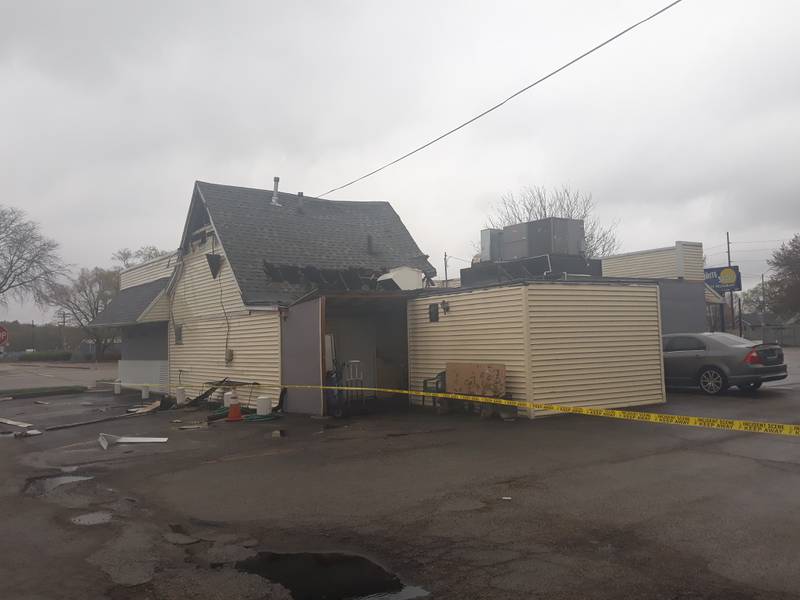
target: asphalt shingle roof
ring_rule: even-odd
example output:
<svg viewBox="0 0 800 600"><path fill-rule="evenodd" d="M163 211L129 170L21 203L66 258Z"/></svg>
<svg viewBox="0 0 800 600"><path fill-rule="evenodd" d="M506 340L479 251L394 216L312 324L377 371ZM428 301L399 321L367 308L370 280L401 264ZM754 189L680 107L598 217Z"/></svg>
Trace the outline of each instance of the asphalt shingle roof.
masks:
<svg viewBox="0 0 800 600"><path fill-rule="evenodd" d="M139 317L158 295L165 289L170 277L155 280L144 284L123 289L118 294L105 310L93 321L92 326L105 326L129 324L135 324Z"/></svg>
<svg viewBox="0 0 800 600"><path fill-rule="evenodd" d="M279 207L272 204L272 191L215 184L197 181L196 189L211 218L243 295L245 304L258 304L290 301L308 292L304 287L284 282L271 281L264 272L264 262L277 265L341 270L355 268L384 272L394 267L405 265L420 269L432 277L436 272L415 242L397 214L388 202L364 201L336 201L305 197L301 203L297 195L279 192Z"/></svg>

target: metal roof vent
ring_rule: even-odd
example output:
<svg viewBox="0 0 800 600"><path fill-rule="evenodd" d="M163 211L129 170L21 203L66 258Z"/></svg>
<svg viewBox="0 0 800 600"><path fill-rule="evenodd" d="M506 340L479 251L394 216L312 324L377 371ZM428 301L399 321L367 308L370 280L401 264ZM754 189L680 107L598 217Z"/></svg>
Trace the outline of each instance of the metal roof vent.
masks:
<svg viewBox="0 0 800 600"><path fill-rule="evenodd" d="M272 197L271 204L278 207L283 206L279 202L278 190L279 182L280 177L276 176L274 178L274 184L273 193Z"/></svg>

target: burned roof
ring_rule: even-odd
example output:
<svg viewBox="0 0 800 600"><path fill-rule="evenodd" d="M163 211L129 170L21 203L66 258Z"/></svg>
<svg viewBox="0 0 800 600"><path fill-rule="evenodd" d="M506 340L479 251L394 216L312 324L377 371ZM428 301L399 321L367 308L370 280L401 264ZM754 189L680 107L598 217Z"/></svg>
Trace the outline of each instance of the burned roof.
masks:
<svg viewBox="0 0 800 600"><path fill-rule="evenodd" d="M278 194L278 206L272 203L272 191L215 184L197 181L195 185L195 196L206 208L240 287L245 304L260 304L289 301L309 291L305 285L290 281L275 281L275 271L287 272L287 266L302 270L312 268L321 271L360 272L383 273L392 268L403 265L418 268L432 278L435 271L389 203L372 201L334 201L283 193Z"/></svg>
<svg viewBox="0 0 800 600"><path fill-rule="evenodd" d="M112 326L134 324L141 315L166 287L170 277L162 278L140 285L126 288L120 291L105 310L90 324L93 326Z"/></svg>

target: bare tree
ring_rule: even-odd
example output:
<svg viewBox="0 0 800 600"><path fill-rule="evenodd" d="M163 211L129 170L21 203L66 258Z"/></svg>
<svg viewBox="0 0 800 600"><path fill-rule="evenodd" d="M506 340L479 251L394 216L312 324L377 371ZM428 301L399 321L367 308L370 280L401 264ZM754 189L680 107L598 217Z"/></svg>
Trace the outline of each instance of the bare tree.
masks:
<svg viewBox="0 0 800 600"><path fill-rule="evenodd" d="M58 255L58 244L41 233L39 224L26 218L25 213L18 208L0 206L0 305L6 306L9 296L20 300L30 296L38 303L43 303L49 285L60 275L64 273L65 267Z"/></svg>
<svg viewBox="0 0 800 600"><path fill-rule="evenodd" d="M524 187L517 195L510 192L502 196L499 202L495 205L487 223L489 227L496 228L551 217L580 219L584 221L586 255L595 258L611 255L619 249L619 243L616 237L616 223L606 226L601 225L594 216L595 206L592 196L572 189L567 186L550 190L540 186Z"/></svg>
<svg viewBox="0 0 800 600"><path fill-rule="evenodd" d="M129 248L122 248L112 255L112 261L119 263L119 268L126 269L141 263L146 262L167 254L167 252L152 245L145 245L134 251Z"/></svg>
<svg viewBox="0 0 800 600"><path fill-rule="evenodd" d="M133 266L134 260L134 251L129 248L122 248L112 254L112 261L119 264L118 268L125 269Z"/></svg>
<svg viewBox="0 0 800 600"><path fill-rule="evenodd" d="M116 296L119 288L119 275L118 271L95 268L93 269L81 269L77 277L70 279L68 283L56 283L51 285L48 294L48 303L66 312L69 323L82 329L86 337L94 341L96 354L96 358L102 358L106 348L114 338L114 331L109 328L92 327L91 324Z"/></svg>

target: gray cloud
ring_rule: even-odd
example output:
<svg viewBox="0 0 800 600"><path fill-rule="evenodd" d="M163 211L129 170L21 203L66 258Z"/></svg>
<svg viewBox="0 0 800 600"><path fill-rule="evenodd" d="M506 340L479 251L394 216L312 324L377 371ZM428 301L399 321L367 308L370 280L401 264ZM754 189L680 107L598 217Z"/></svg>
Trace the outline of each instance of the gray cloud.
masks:
<svg viewBox="0 0 800 600"><path fill-rule="evenodd" d="M285 189L315 194L353 178L467 118L661 5L654 0L598 4L419 2L15 2L0 0L0 174L6 203L25 208L62 246L65 259L78 266L108 265L111 253L120 246L176 246L195 178L265 188L279 174ZM503 192L531 184L570 185L593 193L603 219L617 221L625 250L670 244L677 239L701 240L712 248L730 231L735 242L783 239L800 229L800 169L800 63L793 24L800 15L795 2L735 3L715 1L685 3L465 130L389 170L333 196L337 198L390 200L441 272L442 252L468 258L491 203ZM772 243L734 245L748 282L756 281ZM29 306L6 310L11 317L40 318Z"/></svg>

